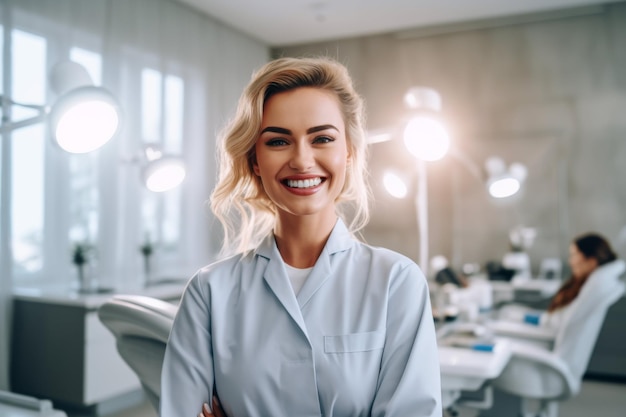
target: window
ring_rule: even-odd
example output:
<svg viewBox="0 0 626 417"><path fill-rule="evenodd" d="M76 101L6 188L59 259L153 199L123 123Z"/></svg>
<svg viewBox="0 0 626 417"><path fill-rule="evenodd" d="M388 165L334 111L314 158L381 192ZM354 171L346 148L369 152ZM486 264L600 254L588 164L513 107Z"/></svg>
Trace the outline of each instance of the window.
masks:
<svg viewBox="0 0 626 417"><path fill-rule="evenodd" d="M3 159L2 157L4 149L4 137L3 134L0 138L0 207L2 206L8 197L3 194L3 184L4 168L2 163ZM2 210L0 210L0 259L4 259L5 253L2 253L3 249L6 230L3 230L3 223L4 223ZM4 65L3 58L4 54L0 54L0 95L3 95ZM4 29L3 25L0 25L0 51L4 51ZM0 105L0 120L4 119L4 111L3 106ZM4 274L6 270L0 264L0 274Z"/></svg>
<svg viewBox="0 0 626 417"><path fill-rule="evenodd" d="M98 152L90 152L92 153L68 155L69 160L70 216L69 241L73 243L87 243L93 246L98 241L99 221L100 217L98 177ZM101 85L102 71L102 60L100 55L94 52L75 47L70 50L70 59L85 67L95 85Z"/></svg>
<svg viewBox="0 0 626 417"><path fill-rule="evenodd" d="M167 154L182 155L183 147L183 120L184 82L179 76L165 75L158 71L150 68L145 68L142 72L142 136L144 145L157 145ZM146 238L157 243L161 251L173 253L177 251L180 233L182 195L179 187L164 193L153 193L144 189L142 203L142 215L143 231Z"/></svg>
<svg viewBox="0 0 626 417"><path fill-rule="evenodd" d="M16 274L40 272L44 264L43 244L44 226L44 169L45 133L42 123L15 130L12 134L11 208L13 261ZM46 40L39 36L19 30L12 30L12 98L18 103L43 103L45 99L46 73ZM35 110L13 105L11 116L14 121L23 120L36 115Z"/></svg>
<svg viewBox="0 0 626 417"><path fill-rule="evenodd" d="M176 68L182 66L150 52L128 45L129 55L110 68L101 52L101 38L85 32L70 38L60 37L57 24L46 19L29 20L31 15L24 14L12 21L16 25L8 38L0 29L0 49L10 42L10 60L0 65L0 85L11 86L6 93L14 102L39 106L52 104L56 97L48 82L49 70L59 61L70 59L85 67L95 85L103 85L107 76L116 81L121 92L117 96L125 117L122 134L99 150L84 154L65 153L51 141L47 123L39 122L42 109L12 105L4 116L13 123L37 117L36 123L12 129L4 136L0 150L9 162L2 169L2 217L9 220L11 227L1 230L4 244L2 249L13 274L12 282L21 287L76 284L76 269L72 262L72 245L85 242L95 248L92 269L99 284L115 286L135 280L142 268L140 245L147 236L155 245L157 253L153 270L155 274L186 275L190 272L185 229L190 222L182 218L183 186L159 194L148 191L136 175L140 165L128 162L147 145L159 145L165 154L184 156L185 79L177 73L159 70L155 62Z"/></svg>

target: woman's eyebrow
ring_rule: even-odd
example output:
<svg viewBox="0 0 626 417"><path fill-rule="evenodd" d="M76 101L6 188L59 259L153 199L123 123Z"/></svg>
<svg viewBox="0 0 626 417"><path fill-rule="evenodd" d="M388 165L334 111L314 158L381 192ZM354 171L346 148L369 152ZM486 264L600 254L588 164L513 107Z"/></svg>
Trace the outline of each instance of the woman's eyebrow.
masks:
<svg viewBox="0 0 626 417"><path fill-rule="evenodd" d="M292 135L292 132L288 129L280 127L272 126L268 126L261 131L261 135L266 132L270 132L288 135ZM332 124L324 124L326 125L315 126L306 130L307 134L313 133L325 130L332 129L338 131L340 130Z"/></svg>
<svg viewBox="0 0 626 417"><path fill-rule="evenodd" d="M329 124L325 124L327 125L323 125L317 126L307 129L307 133L313 133L325 130L332 129L339 131L339 129L333 125Z"/></svg>
<svg viewBox="0 0 626 417"><path fill-rule="evenodd" d="M291 135L293 133L289 130L284 128L279 127L269 126L262 130L261 133L262 134L266 132L280 133L281 134Z"/></svg>

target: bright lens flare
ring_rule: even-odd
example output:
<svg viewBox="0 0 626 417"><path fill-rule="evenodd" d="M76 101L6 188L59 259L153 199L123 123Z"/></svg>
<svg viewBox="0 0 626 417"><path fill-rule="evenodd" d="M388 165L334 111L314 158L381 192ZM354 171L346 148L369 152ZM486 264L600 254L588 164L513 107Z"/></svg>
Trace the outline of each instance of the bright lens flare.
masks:
<svg viewBox="0 0 626 417"><path fill-rule="evenodd" d="M400 177L393 173L388 172L384 174L383 180L383 184L388 193L392 196L400 199L406 197L408 190L406 185Z"/></svg>
<svg viewBox="0 0 626 417"><path fill-rule="evenodd" d="M435 161L440 159L447 153L450 144L449 135L441 122L431 117L425 116L419 116L410 120L404 131L404 143L408 150L416 157L426 161Z"/></svg>
<svg viewBox="0 0 626 417"><path fill-rule="evenodd" d="M60 147L70 153L85 153L90 152L104 145L115 133L117 129L119 121L118 115L115 107L108 103L101 101L88 101L79 103L69 109L61 116L56 128L56 137Z"/></svg>
<svg viewBox="0 0 626 417"><path fill-rule="evenodd" d="M509 197L513 195L519 191L520 187L520 183L517 179L510 177L507 177L496 180L489 185L489 193L492 197L497 198L504 198Z"/></svg>
<svg viewBox="0 0 626 417"><path fill-rule="evenodd" d="M182 182L186 174L184 167L178 164L163 164L146 178L146 187L153 192L163 192L174 188Z"/></svg>

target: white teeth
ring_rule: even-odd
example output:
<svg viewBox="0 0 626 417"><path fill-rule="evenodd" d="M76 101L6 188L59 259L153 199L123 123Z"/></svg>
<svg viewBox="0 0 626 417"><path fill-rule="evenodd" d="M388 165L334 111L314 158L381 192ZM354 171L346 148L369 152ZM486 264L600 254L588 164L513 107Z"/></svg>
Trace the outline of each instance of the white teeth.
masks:
<svg viewBox="0 0 626 417"><path fill-rule="evenodd" d="M317 177L317 178L308 179L304 180L287 180L287 185L292 188L307 188L314 187L318 185L322 182L321 178Z"/></svg>

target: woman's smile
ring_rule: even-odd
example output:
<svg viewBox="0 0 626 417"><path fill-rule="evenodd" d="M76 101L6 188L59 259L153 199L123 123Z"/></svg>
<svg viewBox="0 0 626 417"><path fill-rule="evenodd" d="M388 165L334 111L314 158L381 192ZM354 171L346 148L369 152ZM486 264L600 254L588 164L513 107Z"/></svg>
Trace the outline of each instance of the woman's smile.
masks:
<svg viewBox="0 0 626 417"><path fill-rule="evenodd" d="M306 189L315 187L322 183L322 179L319 177L308 179L288 179L283 182L290 188Z"/></svg>
<svg viewBox="0 0 626 417"><path fill-rule="evenodd" d="M323 177L316 176L318 177L300 178L293 178L285 179L281 181L288 191L298 196L306 196L314 194L321 189L321 185L324 181Z"/></svg>

